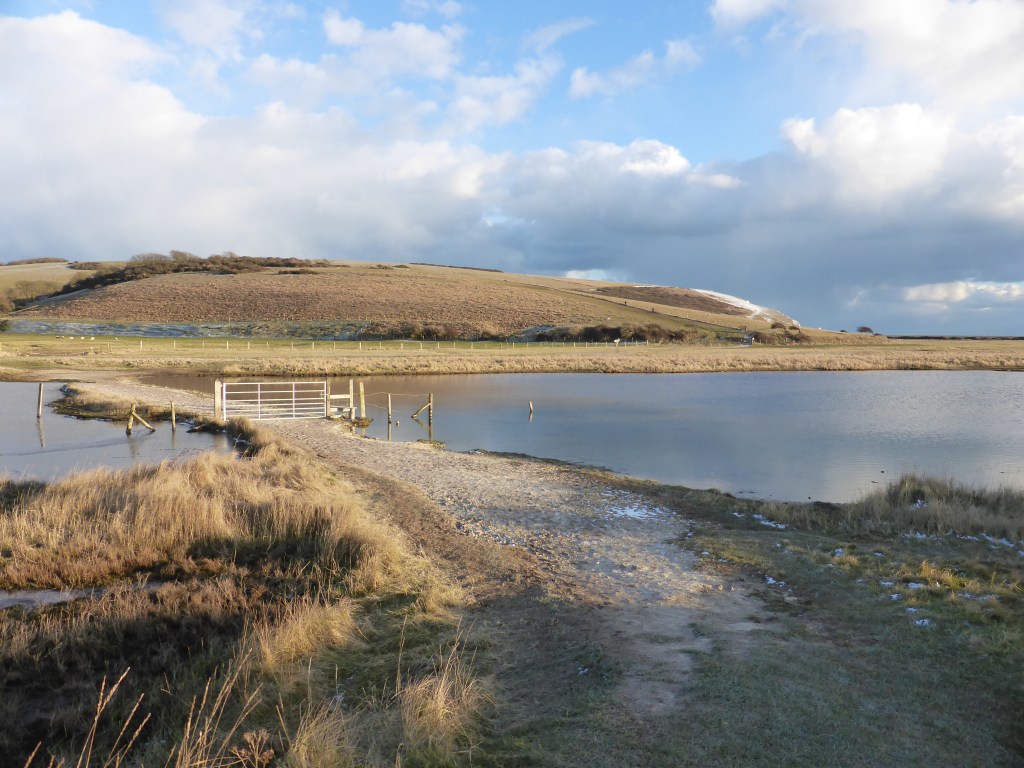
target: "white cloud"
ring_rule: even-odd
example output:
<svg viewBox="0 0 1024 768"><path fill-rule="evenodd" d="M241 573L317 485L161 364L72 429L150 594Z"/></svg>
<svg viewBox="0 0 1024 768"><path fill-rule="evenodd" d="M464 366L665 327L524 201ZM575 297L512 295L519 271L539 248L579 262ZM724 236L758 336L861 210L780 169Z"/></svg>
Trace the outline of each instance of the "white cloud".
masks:
<svg viewBox="0 0 1024 768"><path fill-rule="evenodd" d="M817 161L834 173L841 186L839 193L852 201L883 203L888 197L918 189L934 181L942 171L954 138L951 120L925 111L917 104L899 104L885 108L841 109L825 121L819 129L814 120L790 120L783 123L782 134L797 151Z"/></svg>
<svg viewBox="0 0 1024 768"><path fill-rule="evenodd" d="M524 39L523 48L541 53L545 52L563 38L592 26L594 21L585 17L574 17L541 27L535 30Z"/></svg>
<svg viewBox="0 0 1024 768"><path fill-rule="evenodd" d="M1024 3L1015 0L861 0L843 3L832 0L716 0L711 14L722 25L740 26L779 10L794 33L794 45L801 46L808 37L838 37L842 46L851 43L863 49L866 59L859 89L864 92L915 89L913 99L932 101L946 109L970 116L968 110L984 109L1002 102L1022 105L1024 71Z"/></svg>
<svg viewBox="0 0 1024 768"><path fill-rule="evenodd" d="M436 13L448 19L453 19L457 17L462 13L464 9L462 4L453 0L403 0L402 6L404 11L411 14L420 16L430 13Z"/></svg>
<svg viewBox="0 0 1024 768"><path fill-rule="evenodd" d="M568 270L561 275L566 278L579 280L608 281L619 282L624 281L625 277L624 272L617 270L593 269L587 270Z"/></svg>
<svg viewBox="0 0 1024 768"><path fill-rule="evenodd" d="M487 124L503 125L521 118L533 105L541 92L561 68L561 60L549 56L517 63L513 74L505 76L457 76L455 82L455 89L451 99L450 111L454 124L462 131L470 131Z"/></svg>
<svg viewBox="0 0 1024 768"><path fill-rule="evenodd" d="M665 42L665 55L659 59L650 51L645 51L624 64L605 73L594 73L584 66L574 70L571 77L569 93L572 98L582 98L598 95L612 95L619 92L635 89L658 77L670 75L681 69L691 69L699 64L701 59L693 45L687 41L675 40Z"/></svg>
<svg viewBox="0 0 1024 768"><path fill-rule="evenodd" d="M622 154L623 158L620 168L624 171L642 175L661 176L671 176L685 174L690 168L690 164L680 153L677 148L652 140L643 140L634 142L622 151L615 154Z"/></svg>
<svg viewBox="0 0 1024 768"><path fill-rule="evenodd" d="M691 42L686 40L671 40L666 42L666 51L664 59L665 68L670 72L676 69L690 69L700 65L701 57Z"/></svg>
<svg viewBox="0 0 1024 768"><path fill-rule="evenodd" d="M1024 282L953 281L955 282L928 284L910 287L903 290L903 297L905 301L947 305L968 302L1013 302L1024 301Z"/></svg>
<svg viewBox="0 0 1024 768"><path fill-rule="evenodd" d="M330 9L324 17L324 31L329 42L335 45L346 47L355 47L362 41L365 31L364 23L358 19L344 19L336 10Z"/></svg>
<svg viewBox="0 0 1024 768"><path fill-rule="evenodd" d="M745 24L770 13L786 5L788 0L715 0L711 9L712 16L717 23L728 26Z"/></svg>
<svg viewBox="0 0 1024 768"><path fill-rule="evenodd" d="M348 59L357 70L369 79L386 79L396 76L411 76L432 79L444 79L451 76L459 58L456 47L465 32L458 25L445 25L438 32L420 24L396 22L386 29L367 29L360 20L343 18L333 9L324 16L324 30L330 42L349 49Z"/></svg>
<svg viewBox="0 0 1024 768"><path fill-rule="evenodd" d="M240 59L244 39L259 40L263 33L250 17L259 4L254 0L157 0L155 9L163 22L176 31L186 43L209 52L219 59Z"/></svg>

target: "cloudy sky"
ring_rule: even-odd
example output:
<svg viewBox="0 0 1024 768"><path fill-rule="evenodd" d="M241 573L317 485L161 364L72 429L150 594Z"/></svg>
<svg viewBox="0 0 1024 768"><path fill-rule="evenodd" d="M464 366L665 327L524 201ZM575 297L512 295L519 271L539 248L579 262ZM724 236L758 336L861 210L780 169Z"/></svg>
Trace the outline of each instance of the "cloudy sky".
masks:
<svg viewBox="0 0 1024 768"><path fill-rule="evenodd" d="M1024 334L1024 0L698 0L615 2L608 0L305 0L0 0L0 261L39 256L118 260L149 251L422 261L706 288L780 308L806 325L850 329L866 324L882 332Z"/></svg>

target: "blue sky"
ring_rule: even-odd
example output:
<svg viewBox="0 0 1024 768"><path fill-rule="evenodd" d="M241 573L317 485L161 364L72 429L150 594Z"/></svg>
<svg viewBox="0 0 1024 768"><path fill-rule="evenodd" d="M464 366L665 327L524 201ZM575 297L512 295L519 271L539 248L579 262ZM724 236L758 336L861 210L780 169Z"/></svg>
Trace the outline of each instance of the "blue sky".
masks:
<svg viewBox="0 0 1024 768"><path fill-rule="evenodd" d="M548 274L575 274L715 290L781 309L806 325L850 329L862 324L889 333L1024 334L1024 0L710 0L706 2L465 2L454 0L291 2L283 0L7 0L0 10L0 260L45 256L118 260L147 250L439 262Z"/></svg>

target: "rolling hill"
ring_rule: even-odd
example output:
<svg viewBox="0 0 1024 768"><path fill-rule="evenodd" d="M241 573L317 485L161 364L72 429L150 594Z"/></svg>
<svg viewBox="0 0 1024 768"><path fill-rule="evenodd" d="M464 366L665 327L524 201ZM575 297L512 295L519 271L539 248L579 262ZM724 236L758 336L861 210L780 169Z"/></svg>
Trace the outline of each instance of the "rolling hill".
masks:
<svg viewBox="0 0 1024 768"><path fill-rule="evenodd" d="M608 333L653 333L667 338L688 339L767 330L773 325L797 330L794 320L779 312L709 291L514 274L445 266L338 262L295 270L271 268L227 274L196 272L165 274L89 289L39 301L15 313L12 318L61 321L178 324L256 323L262 335L272 334L278 324L345 327L360 337L403 335L426 338L500 338L525 334L579 334L583 329L606 328Z"/></svg>

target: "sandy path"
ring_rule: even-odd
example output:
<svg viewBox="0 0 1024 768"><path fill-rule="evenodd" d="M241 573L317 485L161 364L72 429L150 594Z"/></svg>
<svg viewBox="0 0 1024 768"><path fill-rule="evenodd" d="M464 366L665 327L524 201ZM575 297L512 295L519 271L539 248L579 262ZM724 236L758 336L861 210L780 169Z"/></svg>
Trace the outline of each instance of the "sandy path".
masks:
<svg viewBox="0 0 1024 768"><path fill-rule="evenodd" d="M451 533L516 549L548 596L551 615L585 606L586 621L575 620L573 632L586 632L588 646L596 649L615 666L619 698L640 716L657 717L674 711L693 665L694 654L709 650L708 627L716 640L741 649L751 628L763 629L761 604L745 590L696 567L697 556L680 545L688 535L689 522L676 511L661 507L642 494L616 487L613 476L572 466L515 457L452 452L426 444L392 443L353 436L345 425L324 420L262 422L268 427L328 462L344 467L357 467L416 487L451 517ZM212 398L118 379L90 382L88 391L123 399L164 403L173 398L179 407L212 416ZM543 669L543 675L584 677L592 673L585 661L574 662L572 669L563 661L557 669ZM484 623L501 625L492 615Z"/></svg>

